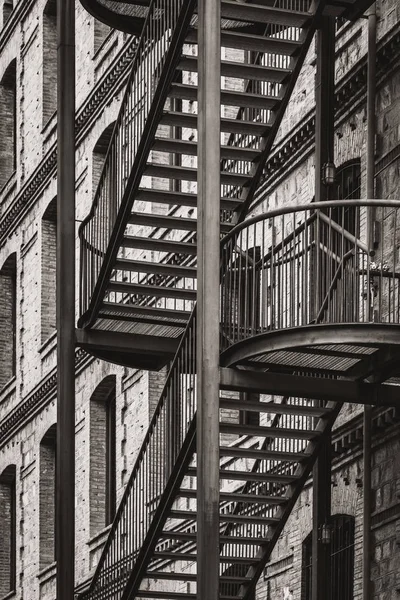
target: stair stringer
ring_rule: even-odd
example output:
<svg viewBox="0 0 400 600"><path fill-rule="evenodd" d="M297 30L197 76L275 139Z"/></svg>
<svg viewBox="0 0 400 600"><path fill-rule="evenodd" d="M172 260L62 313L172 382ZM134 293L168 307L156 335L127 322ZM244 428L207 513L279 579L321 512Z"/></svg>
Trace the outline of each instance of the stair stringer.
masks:
<svg viewBox="0 0 400 600"><path fill-rule="evenodd" d="M125 585L125 589L120 600L133 600L143 579L147 567L150 561L172 506L176 498L177 494L190 462L194 456L196 441L196 416L194 416L170 477L167 483L157 509L154 514L152 522L144 542L136 560L135 565Z"/></svg>
<svg viewBox="0 0 400 600"><path fill-rule="evenodd" d="M249 600L256 587L259 580L283 529L291 513L296 502L300 495L309 476L323 444L331 432L334 423L339 413L343 403L335 402L328 402L326 407L331 409L328 417L322 417L316 427L316 431L322 431L323 434L309 443L305 451L309 456L305 461L298 465L295 474L299 477L295 484L289 485L286 495L288 500L284 507L279 507L275 516L279 518L279 522L276 526L271 525L272 535L270 540L260 546L259 552L260 556L257 566L249 568L246 577L251 577L251 582L242 587L239 593L239 597L244 600Z"/></svg>

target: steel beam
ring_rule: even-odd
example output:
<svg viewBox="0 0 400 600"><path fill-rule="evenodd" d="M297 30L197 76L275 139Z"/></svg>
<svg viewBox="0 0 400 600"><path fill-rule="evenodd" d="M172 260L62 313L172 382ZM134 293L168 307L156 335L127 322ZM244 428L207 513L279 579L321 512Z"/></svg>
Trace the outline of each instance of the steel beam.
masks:
<svg viewBox="0 0 400 600"><path fill-rule="evenodd" d="M197 395L198 401L197 420L197 473L198 477L197 494L197 599L218 600L219 596L219 370L219 317L220 197L220 18L221 4L212 0L198 0L198 60L199 74L198 97L199 109L198 124L198 282L197 325Z"/></svg>
<svg viewBox="0 0 400 600"><path fill-rule="evenodd" d="M57 452L56 479L56 549L57 571L56 595L58 600L71 600L74 596L75 487L75 251L75 68L75 2L71 0L57 0L58 50L58 69L57 140L58 162L57 185L57 281L56 285L57 323Z"/></svg>
<svg viewBox="0 0 400 600"><path fill-rule="evenodd" d="M259 373L227 368L220 368L220 375L221 388L228 391L238 391L258 393L262 393L322 400L336 402L350 402L363 405L400 406L400 386L385 384L366 383L342 379L338 380L265 372Z"/></svg>

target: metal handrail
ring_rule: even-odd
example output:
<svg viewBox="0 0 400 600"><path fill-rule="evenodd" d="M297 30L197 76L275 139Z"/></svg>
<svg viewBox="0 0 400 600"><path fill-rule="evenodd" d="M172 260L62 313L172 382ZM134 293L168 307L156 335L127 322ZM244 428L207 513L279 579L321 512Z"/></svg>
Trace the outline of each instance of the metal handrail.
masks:
<svg viewBox="0 0 400 600"><path fill-rule="evenodd" d="M79 236L81 240L81 283L80 287L81 311L80 325L90 326L97 316L129 216L147 159L173 75L180 56L180 50L195 7L195 0L152 0L138 45L122 103L113 132L98 185L89 215L83 221L79 229ZM96 253L90 253L90 248L96 248Z"/></svg>

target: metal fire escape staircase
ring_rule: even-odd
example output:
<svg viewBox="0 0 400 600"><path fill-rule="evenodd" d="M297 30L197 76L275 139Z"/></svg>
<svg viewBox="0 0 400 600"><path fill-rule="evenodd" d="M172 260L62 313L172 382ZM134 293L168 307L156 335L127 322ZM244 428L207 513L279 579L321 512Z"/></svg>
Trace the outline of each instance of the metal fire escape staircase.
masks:
<svg viewBox="0 0 400 600"><path fill-rule="evenodd" d="M372 264L367 247L345 226L349 206L309 206L241 222L252 200L277 131L313 35L322 5L314 13L307 0L238 3L232 0L221 0L222 89L221 96L221 221L222 255L221 286L221 330L220 459L220 599L250 598L276 542L307 479L325 435L329 432L341 407L321 385L303 385L300 399L291 385L302 378L314 384L330 376L333 389L344 390L336 379L347 374L351 380L363 379L371 366L370 356L380 349L369 343L331 348L307 337L308 345L297 339L296 353L274 343L268 353L255 346L247 353L244 344L274 330L324 327L325 321L353 322L372 303L369 285L361 302L344 301L344 290L352 288L355 298L365 279L387 276ZM104 2L104 6L132 10L145 7L143 30L91 212L81 227L81 343L99 357L140 368L160 368L174 355L166 384L141 448L90 587L81 595L84 599L196 598L196 332L196 137L197 113L196 3L189 0L153 0L149 3ZM303 293L302 299L288 296L289 284ZM361 222L362 208L354 203L355 220ZM329 366L317 364L317 355L331 361ZM399 293L393 267L393 296ZM309 298L315 293L318 299L315 311ZM266 371L274 373L267 385L264 376ZM359 368L368 356L366 369Z"/></svg>

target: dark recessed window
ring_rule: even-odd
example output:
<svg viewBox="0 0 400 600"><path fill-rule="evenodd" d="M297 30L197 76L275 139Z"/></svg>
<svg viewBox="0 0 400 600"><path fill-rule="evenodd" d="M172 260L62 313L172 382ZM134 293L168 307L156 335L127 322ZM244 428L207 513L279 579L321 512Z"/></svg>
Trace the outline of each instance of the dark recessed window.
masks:
<svg viewBox="0 0 400 600"><path fill-rule="evenodd" d="M56 257L57 235L57 200L55 197L47 208L42 219L41 260L41 342L43 343L56 331Z"/></svg>
<svg viewBox="0 0 400 600"><path fill-rule="evenodd" d="M16 469L15 465L9 465L0 476L0 581L0 598L14 591L16 587Z"/></svg>
<svg viewBox="0 0 400 600"><path fill-rule="evenodd" d="M14 59L7 68L0 83L0 189L4 186L16 169L16 72L16 60Z"/></svg>
<svg viewBox="0 0 400 600"><path fill-rule="evenodd" d="M354 556L355 532L354 517L347 515L336 515L331 518L332 533L330 546L331 556L331 596L328 600L353 600L354 574ZM301 600L312 600L312 533L310 533L303 542L302 575L302 591Z"/></svg>
<svg viewBox="0 0 400 600"><path fill-rule="evenodd" d="M116 508L116 377L112 375L105 378L98 386L92 395L90 402L90 535L93 536L113 521Z"/></svg>
<svg viewBox="0 0 400 600"><path fill-rule="evenodd" d="M43 14L43 66L42 70L43 76L43 92L42 96L43 128L55 113L57 106L57 4L56 0L49 0L46 5Z"/></svg>
<svg viewBox="0 0 400 600"><path fill-rule="evenodd" d="M14 252L6 261L0 271L0 375L0 389L9 382L11 378L15 376L16 372L16 255Z"/></svg>
<svg viewBox="0 0 400 600"><path fill-rule="evenodd" d="M53 425L46 433L43 437L40 446L39 469L40 469L39 492L39 565L40 571L55 561L55 513L56 491L56 425Z"/></svg>

